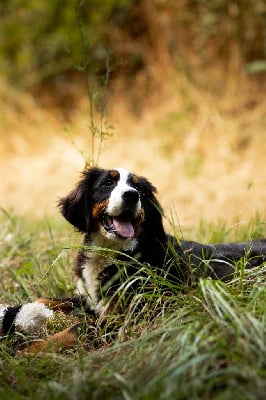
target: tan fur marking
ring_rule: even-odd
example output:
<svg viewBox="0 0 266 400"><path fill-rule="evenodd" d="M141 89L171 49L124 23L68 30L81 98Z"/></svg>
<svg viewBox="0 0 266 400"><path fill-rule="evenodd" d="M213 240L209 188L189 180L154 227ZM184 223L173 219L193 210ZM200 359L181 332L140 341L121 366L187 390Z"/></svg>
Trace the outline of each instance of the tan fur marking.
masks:
<svg viewBox="0 0 266 400"><path fill-rule="evenodd" d="M57 299L39 298L35 301L42 304L54 310L55 311L61 311L65 313L68 313L72 311L73 309L73 305L70 301Z"/></svg>
<svg viewBox="0 0 266 400"><path fill-rule="evenodd" d="M134 223L135 236L136 235L138 235L140 231L141 224L144 220L145 218L145 214L143 209L141 209L139 214L137 218Z"/></svg>
<svg viewBox="0 0 266 400"><path fill-rule="evenodd" d="M137 184L139 181L139 180L138 176L134 175L131 177L131 181L133 184Z"/></svg>
<svg viewBox="0 0 266 400"><path fill-rule="evenodd" d="M92 215L94 219L98 219L101 213L104 212L108 205L108 200L104 200L103 202L97 203L93 206L92 211Z"/></svg>
<svg viewBox="0 0 266 400"><path fill-rule="evenodd" d="M69 348L73 348L78 342L78 338L75 333L71 332L71 328L68 328L44 340L43 339L34 341L26 348L19 353L25 356L28 355L40 355L45 353L48 351L61 352Z"/></svg>
<svg viewBox="0 0 266 400"><path fill-rule="evenodd" d="M116 170L111 170L110 172L110 176L113 178L118 178L119 176L119 172Z"/></svg>

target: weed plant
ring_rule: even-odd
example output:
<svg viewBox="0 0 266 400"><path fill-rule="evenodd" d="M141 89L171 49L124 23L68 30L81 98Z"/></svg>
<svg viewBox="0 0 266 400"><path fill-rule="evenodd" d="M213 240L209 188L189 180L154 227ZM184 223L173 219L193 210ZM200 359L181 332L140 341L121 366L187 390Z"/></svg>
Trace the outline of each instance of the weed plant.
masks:
<svg viewBox="0 0 266 400"><path fill-rule="evenodd" d="M147 265L140 265L133 278L121 280L119 309L103 324L94 325L94 321L87 320L87 335L81 335L80 344L62 355L49 352L42 357L23 357L13 350L19 342L25 342L26 337L2 338L0 349L0 399L155 399L263 399L265 394L265 320L266 298L265 277L266 265L244 271L245 258L237 266L240 272L228 283L206 279L192 286L184 285L182 287L166 281L164 276L156 276ZM0 277L1 285L0 302L13 304L23 301L34 300L38 295L53 296L71 295L74 288L72 267L77 239L75 235L66 237L63 225L56 221L33 221L2 212L0 237L1 249L1 260ZM51 319L39 336L54 333L74 323L78 316L64 316L59 313ZM237 240L245 234L249 239L261 234L262 226L257 218L249 227L230 232L230 238ZM197 237L206 239L206 226L211 239L213 235L222 237L225 233L223 223L219 233L217 228L201 221L199 229L194 232ZM126 294L129 287L134 285L137 280L139 284L128 304ZM120 268L126 276L126 263ZM80 315L81 320L86 316Z"/></svg>

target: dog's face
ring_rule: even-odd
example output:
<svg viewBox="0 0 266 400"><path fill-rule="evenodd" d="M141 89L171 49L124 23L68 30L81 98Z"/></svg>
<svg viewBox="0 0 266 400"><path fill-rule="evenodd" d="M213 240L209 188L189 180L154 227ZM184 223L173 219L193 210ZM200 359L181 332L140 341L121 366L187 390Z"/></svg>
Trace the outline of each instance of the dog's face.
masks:
<svg viewBox="0 0 266 400"><path fill-rule="evenodd" d="M91 168L83 171L83 177L74 190L59 202L60 210L65 218L80 231L90 234L94 232L100 233L104 237L110 240L123 241L128 241L134 238L140 233L142 224L147 213L148 201L151 208L151 201L156 202L154 195L155 189L145 178L137 176L121 168L107 170L96 168Z"/></svg>
<svg viewBox="0 0 266 400"><path fill-rule="evenodd" d="M115 169L108 171L104 171L94 184L91 194L92 205L91 209L92 213L92 218L97 230L99 229L102 235L110 239L131 239L137 234L140 224L143 218L143 210L140 198L140 194L136 187L137 179L135 176L122 169Z"/></svg>

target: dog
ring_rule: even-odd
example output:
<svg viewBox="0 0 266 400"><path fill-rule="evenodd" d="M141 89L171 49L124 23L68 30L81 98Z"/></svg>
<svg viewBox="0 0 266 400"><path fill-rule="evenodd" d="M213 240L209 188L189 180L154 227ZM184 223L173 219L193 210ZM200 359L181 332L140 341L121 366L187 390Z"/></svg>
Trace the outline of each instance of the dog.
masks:
<svg viewBox="0 0 266 400"><path fill-rule="evenodd" d="M128 278L135 274L140 265L147 264L157 273L167 279L179 284L190 283L194 280L203 277L226 280L233 276L236 262L245 256L247 259L245 267L249 268L261 265L266 258L266 240L258 240L250 242L221 244L202 244L191 241L181 240L166 233L163 224L163 211L156 197L156 188L144 177L138 176L121 168L108 170L96 167L85 168L80 180L72 191L65 197L59 200L59 209L64 218L76 229L83 234L83 243L77 254L75 269L77 280L76 293L73 298L61 299L52 299L42 298L37 301L54 310L60 309L67 312L81 305L88 313L92 313L98 318L111 312L110 301L119 286L119 263L126 263L126 270ZM81 325L77 324L72 327L60 332L44 341L31 343L27 351L31 353L47 349L47 343L55 349L64 349L77 343L78 333Z"/></svg>

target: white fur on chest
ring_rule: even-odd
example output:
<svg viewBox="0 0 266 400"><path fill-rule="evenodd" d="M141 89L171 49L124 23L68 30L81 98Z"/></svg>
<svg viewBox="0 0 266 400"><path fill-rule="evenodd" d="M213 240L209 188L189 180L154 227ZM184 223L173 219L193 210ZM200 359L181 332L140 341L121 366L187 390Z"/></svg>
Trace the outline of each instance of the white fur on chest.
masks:
<svg viewBox="0 0 266 400"><path fill-rule="evenodd" d="M87 305L98 314L101 314L104 307L103 302L100 296L100 285L99 274L108 266L112 264L114 259L119 251L133 251L137 244L137 239L126 240L113 240L111 245L109 240L103 237L100 233L97 233L92 235L92 241L90 242L90 246L96 249L88 250L85 263L81 267L81 271L82 277L78 280L76 288L76 294L87 297Z"/></svg>

